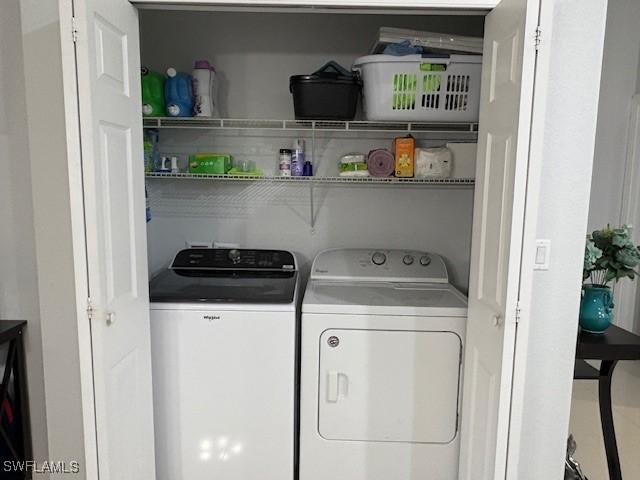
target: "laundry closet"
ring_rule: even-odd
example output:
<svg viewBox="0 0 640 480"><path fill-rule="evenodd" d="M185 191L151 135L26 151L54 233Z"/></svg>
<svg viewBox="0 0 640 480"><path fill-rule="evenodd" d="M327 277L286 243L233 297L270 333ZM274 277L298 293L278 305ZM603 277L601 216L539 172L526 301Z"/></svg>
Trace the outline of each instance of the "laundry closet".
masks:
<svg viewBox="0 0 640 480"><path fill-rule="evenodd" d="M426 249L446 258L452 282L466 292L468 283L476 151L467 149L454 163L452 178L438 183L417 179L404 182L364 182L358 177L339 177L339 160L345 154L383 149L392 150L394 138L412 134L418 147L444 146L449 142L474 144L477 140L477 121L461 122L365 122L361 100L355 123L318 121L314 129L311 121L295 123L293 99L289 89L290 76L311 73L332 59L350 70L355 60L368 54L378 37L381 26L483 37L483 15L455 16L324 13L267 13L141 10L140 15L141 62L146 68L163 73L170 67L190 73L195 59L208 58L217 72L220 115L224 122L207 121L203 118L159 120L145 117L145 126L158 126L160 156L177 156L181 173L186 171L187 156L198 152L224 152L232 154L235 163L252 162L269 178L264 180L212 178L201 179L187 174L147 176L147 188L150 200L151 220L148 224L149 268L152 273L166 266L176 251L190 244L233 244L246 248L279 248L296 252L305 270L318 252L326 248L349 247ZM315 168L310 182L293 182L277 176L278 152L299 138L305 141L307 157Z"/></svg>
<svg viewBox="0 0 640 480"><path fill-rule="evenodd" d="M537 1L396 3L277 2L267 5L190 2L88 0L77 5L77 67L88 281L91 311L101 312L91 319L92 374L98 466L107 478L117 479L120 472L137 471L137 478L146 478L153 469L153 419L148 290L148 280L168 268L179 250L191 247L288 250L295 253L303 287L314 259L324 249L343 248L416 252L404 265L424 265L421 251L442 257L438 275L468 297L468 321L457 328L465 347L453 360L462 380L452 386L456 404L451 415L460 452L450 459L463 479L503 479L506 473L511 419L512 382L522 366L514 367L517 322L521 319L520 301L530 284L533 220L525 221L525 210L537 203L540 156L530 157L534 96L538 56L540 9ZM360 99L354 120L300 119L295 114L289 77L310 74L331 60L350 70L359 58L367 56L385 28L484 38L480 93L478 118L369 120ZM218 117L141 117L140 70L190 72L201 58L216 68ZM394 140L410 136L421 149L447 146L454 153L450 174L439 178L341 176L341 157L384 149L393 151ZM302 141L314 175L284 178L279 175L279 151ZM222 175L190 172L190 156L210 152L231 156L243 172ZM161 162L161 171L143 168L145 135L153 129L159 157L175 158L173 172ZM428 91L412 104L429 107ZM427 75L420 81L433 86Z"/></svg>

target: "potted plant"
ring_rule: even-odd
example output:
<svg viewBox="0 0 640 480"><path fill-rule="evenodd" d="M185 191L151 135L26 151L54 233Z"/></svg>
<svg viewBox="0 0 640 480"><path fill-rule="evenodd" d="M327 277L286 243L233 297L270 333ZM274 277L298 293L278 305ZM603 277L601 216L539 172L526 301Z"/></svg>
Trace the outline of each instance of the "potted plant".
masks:
<svg viewBox="0 0 640 480"><path fill-rule="evenodd" d="M638 273L634 270L640 263L640 249L631 241L631 228L628 224L617 228L607 227L601 230L597 230L588 235L585 250L583 274L583 291L580 309L580 325L582 329L592 333L602 333L608 328L612 320L614 307L611 283L626 277L633 280Z"/></svg>

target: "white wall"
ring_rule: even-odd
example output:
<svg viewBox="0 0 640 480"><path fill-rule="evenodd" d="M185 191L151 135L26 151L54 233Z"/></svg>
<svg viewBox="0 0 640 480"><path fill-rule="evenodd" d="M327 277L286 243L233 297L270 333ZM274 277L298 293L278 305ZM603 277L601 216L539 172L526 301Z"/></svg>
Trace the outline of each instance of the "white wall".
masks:
<svg viewBox="0 0 640 480"><path fill-rule="evenodd" d="M594 160L588 232L608 224L617 225L626 222L635 226L635 239L640 242L640 227L635 220L637 207L633 204L634 194L629 188L627 176L633 176L634 169L627 162L635 160L627 156L630 149L629 142L634 140L633 131L629 133L633 95L640 90L640 29L640 2L633 0L619 0L609 2L607 18L598 118L596 145ZM640 302L636 299L635 314L632 297L640 295L636 283L623 278L616 288L616 313L613 321L621 327L632 330L640 328L637 318Z"/></svg>
<svg viewBox="0 0 640 480"><path fill-rule="evenodd" d="M304 267L322 249L333 247L409 248L431 251L443 255L447 261L452 282L466 292L468 281L473 189L437 189L411 186L375 187L334 186L315 189L314 199L317 222L313 230L310 225L310 199L308 186L283 186L152 180L148 182L153 218L149 226L149 263L152 272L165 265L186 240L236 242L244 247L289 249L298 253ZM483 17L421 17L325 14L259 14L141 11L142 59L146 66L161 71L171 64L184 71L191 71L193 59L210 58L222 78L221 101L223 115L238 118L294 118L292 100L288 88L290 74L310 73L332 58L349 68L357 56L366 54L376 37L379 26L391 26L482 35ZM273 134L261 131L193 132L161 130L161 154L179 154L182 165L186 165L186 154L200 151L220 151L232 153L235 158L255 161L266 174L273 174L278 148L290 148L295 132ZM316 154L313 160L316 174L336 176L339 156L354 151L367 152L374 148L391 148L394 134L319 134L316 138ZM448 139L474 141L471 135L415 135L419 146L442 145ZM307 155L312 156L310 132L298 132L307 141ZM175 25L189 25L188 29L176 29Z"/></svg>
<svg viewBox="0 0 640 480"><path fill-rule="evenodd" d="M19 319L28 321L24 339L27 358L27 373L32 430L34 459L44 459L48 457L42 354L42 339L39 310L31 186L24 80L24 71L20 19L20 0L6 0L0 3L0 172L0 249L0 319ZM4 366L4 350L0 362Z"/></svg>
<svg viewBox="0 0 640 480"><path fill-rule="evenodd" d="M636 0L616 0L608 3L604 56L602 68L601 91L599 105L596 144L594 159L588 231L600 228L608 224L616 224L620 223L621 205L623 188L631 97L639 90L638 79L640 64L640 3Z"/></svg>
<svg viewBox="0 0 640 480"><path fill-rule="evenodd" d="M582 244L587 223L591 171L596 127L597 103L606 0L554 0L542 3L543 41L538 63L536 87L547 91L546 104L536 103L538 110L532 130L532 155L540 155L543 160L540 185L540 199L537 208L536 238L551 240L550 270L534 272L530 305L530 322L519 325L516 351L516 366L526 363L526 375L516 377L513 418L521 420L511 432L510 444L518 449L520 461L510 478L521 480L562 479L563 465L568 431L583 256Z"/></svg>
<svg viewBox="0 0 640 480"><path fill-rule="evenodd" d="M311 199L309 185L290 185L257 184L155 179L148 181L148 191L151 200L152 218L148 229L150 268L153 273L167 263L177 250L184 247L186 241L211 241L239 243L243 247L288 249L298 253L303 266L309 263L320 250L332 247L406 248L432 251L446 257L452 282L463 290L467 289L473 201L473 188L448 188L405 185L393 186L362 186L352 185L315 187L313 195L315 226L311 227ZM163 130L161 148L164 154L183 153L190 150L231 151L237 157L256 160L266 173L273 173L277 148L291 146L292 137L272 137L254 132L241 132L240 138L227 133L187 134ZM375 146L390 147L393 135L367 137L362 134L317 138L318 151L313 165L320 175L336 176L338 155L354 151L366 152ZM417 135L420 146L442 142L424 139Z"/></svg>
<svg viewBox="0 0 640 480"><path fill-rule="evenodd" d="M154 270L166 264L179 248L184 248L185 240L237 242L244 248L276 248L292 250L298 254L301 264L306 268L318 251L331 247L405 248L431 251L443 255L447 261L452 282L465 289L467 284L471 222L472 190L425 189L421 187L383 187L343 186L316 187L314 193L317 212L317 222L313 230L309 222L309 187L252 184L208 185L204 182L189 183L179 179L168 189L158 192L151 188L152 194L158 196L152 204L161 206L155 209L149 231L151 258L155 261ZM165 208L171 213L158 214L158 210Z"/></svg>
<svg viewBox="0 0 640 480"><path fill-rule="evenodd" d="M357 57L367 54L376 39L379 26L386 26L483 36L483 17L447 16L420 17L399 15L395 16L340 14L294 14L149 11L140 11L142 64L160 72L171 66L186 72L191 72L194 60L202 58L209 59L219 72L221 115L233 118L293 118L293 108L289 85L290 75L311 73L330 60L335 60L348 69Z"/></svg>
<svg viewBox="0 0 640 480"><path fill-rule="evenodd" d="M640 29L640 3L635 0L610 0L608 5L595 154L594 159L588 232L610 223L628 222L622 215L629 206L629 199L635 196L623 191L627 175L633 175L638 168L625 168L630 137L629 127L633 95L640 91ZM640 471L640 461L637 455L638 435L640 431L638 392L640 369L638 362L620 362L613 380L613 407L621 464L624 478L637 478ZM598 391L596 382L574 381L571 414L571 432L575 435L578 445L576 457L581 463L588 478L608 478L607 468L598 409ZM640 333L640 320L637 315L640 308L640 291L637 280L632 282L624 278L616 288L616 309L613 322L624 328ZM640 240L639 232L640 226L637 221L631 221L635 228L636 241ZM629 216L638 218L635 206L631 205ZM638 297L635 301L635 315L631 298L635 293ZM623 200L623 193L630 196Z"/></svg>

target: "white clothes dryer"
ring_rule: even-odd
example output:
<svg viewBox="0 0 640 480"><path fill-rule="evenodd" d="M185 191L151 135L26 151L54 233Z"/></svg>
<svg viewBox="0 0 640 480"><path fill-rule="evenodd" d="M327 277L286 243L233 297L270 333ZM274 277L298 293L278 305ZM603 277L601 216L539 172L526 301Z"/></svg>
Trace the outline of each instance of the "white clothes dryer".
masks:
<svg viewBox="0 0 640 480"><path fill-rule="evenodd" d="M449 283L447 270L442 257L424 252L401 250L334 249L322 252L314 260L302 307L300 447L300 480L425 480L452 480L458 477L461 370L467 311L467 298Z"/></svg>

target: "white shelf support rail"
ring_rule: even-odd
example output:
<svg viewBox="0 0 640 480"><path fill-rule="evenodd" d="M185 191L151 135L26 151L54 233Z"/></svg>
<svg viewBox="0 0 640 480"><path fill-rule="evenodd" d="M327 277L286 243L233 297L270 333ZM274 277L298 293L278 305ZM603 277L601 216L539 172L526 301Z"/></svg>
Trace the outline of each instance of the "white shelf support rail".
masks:
<svg viewBox="0 0 640 480"><path fill-rule="evenodd" d="M349 185L386 186L394 185L444 187L473 187L476 181L471 178L407 178L385 177L324 177L320 176L304 177L289 177L267 176L208 174L174 173L153 172L145 174L148 179L198 180L220 182L272 182L298 184L320 185L324 184Z"/></svg>
<svg viewBox="0 0 640 480"><path fill-rule="evenodd" d="M145 117L143 122L144 128L173 129L199 129L212 130L257 129L280 130L304 130L334 132L375 132L412 133L469 134L473 136L478 134L478 123L458 122L391 122L357 121L310 120L254 119L222 119L198 117L184 117L180 118L162 117Z"/></svg>

